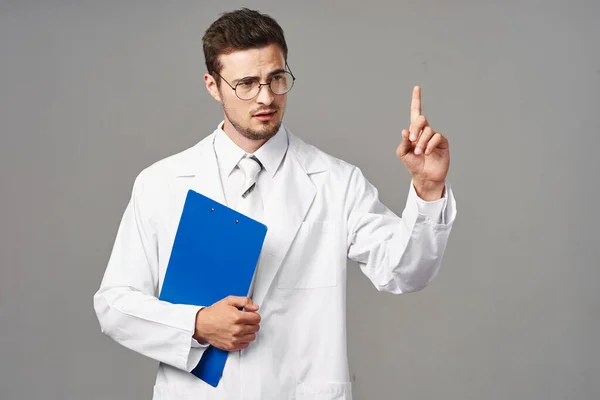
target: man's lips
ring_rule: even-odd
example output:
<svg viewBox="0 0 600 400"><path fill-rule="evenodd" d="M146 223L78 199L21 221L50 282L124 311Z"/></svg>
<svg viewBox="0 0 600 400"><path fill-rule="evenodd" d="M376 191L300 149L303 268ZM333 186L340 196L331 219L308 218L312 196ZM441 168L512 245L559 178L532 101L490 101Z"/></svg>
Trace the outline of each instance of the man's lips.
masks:
<svg viewBox="0 0 600 400"><path fill-rule="evenodd" d="M252 116L261 116L274 114L277 111L275 110L268 110L266 111L261 111L257 113L256 113Z"/></svg>
<svg viewBox="0 0 600 400"><path fill-rule="evenodd" d="M273 110L271 111L262 111L253 115L253 117L254 117L262 121L267 121L269 120L275 115L276 111L277 110Z"/></svg>

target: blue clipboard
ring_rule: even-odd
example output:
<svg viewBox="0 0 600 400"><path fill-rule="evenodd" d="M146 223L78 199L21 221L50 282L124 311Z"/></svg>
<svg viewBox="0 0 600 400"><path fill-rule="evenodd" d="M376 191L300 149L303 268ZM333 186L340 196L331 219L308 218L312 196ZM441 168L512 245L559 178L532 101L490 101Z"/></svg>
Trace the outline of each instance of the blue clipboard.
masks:
<svg viewBox="0 0 600 400"><path fill-rule="evenodd" d="M209 306L230 295L237 296L247 296L251 287L256 268L268 228L263 224L240 213L193 190L188 190L171 253L159 299L172 303L202 306ZM191 373L215 388L219 384L229 352L210 346L205 351L199 363Z"/></svg>

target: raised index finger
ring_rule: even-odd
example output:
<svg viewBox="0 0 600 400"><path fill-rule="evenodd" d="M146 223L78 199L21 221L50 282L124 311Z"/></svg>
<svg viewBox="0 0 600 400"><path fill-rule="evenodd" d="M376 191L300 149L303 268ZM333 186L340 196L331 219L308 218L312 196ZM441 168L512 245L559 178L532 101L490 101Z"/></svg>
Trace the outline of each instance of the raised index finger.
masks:
<svg viewBox="0 0 600 400"><path fill-rule="evenodd" d="M411 105L411 123L415 121L418 116L421 115L421 89L419 86L415 86L413 89Z"/></svg>

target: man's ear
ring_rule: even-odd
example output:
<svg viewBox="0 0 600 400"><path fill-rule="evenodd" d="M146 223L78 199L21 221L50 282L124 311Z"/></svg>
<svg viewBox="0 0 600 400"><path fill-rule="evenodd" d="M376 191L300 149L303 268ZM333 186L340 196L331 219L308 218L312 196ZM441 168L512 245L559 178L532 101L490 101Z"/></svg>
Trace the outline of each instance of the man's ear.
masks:
<svg viewBox="0 0 600 400"><path fill-rule="evenodd" d="M219 102L222 103L222 101L217 84L216 80L215 79L211 74L205 73L204 78L207 90L212 97Z"/></svg>

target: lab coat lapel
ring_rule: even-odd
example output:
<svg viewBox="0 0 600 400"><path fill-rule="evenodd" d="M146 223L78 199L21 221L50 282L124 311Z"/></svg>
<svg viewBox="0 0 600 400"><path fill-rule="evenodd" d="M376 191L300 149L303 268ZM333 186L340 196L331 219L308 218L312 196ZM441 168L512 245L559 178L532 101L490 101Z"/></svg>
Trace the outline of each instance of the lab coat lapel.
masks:
<svg viewBox="0 0 600 400"><path fill-rule="evenodd" d="M192 148L190 150L184 162L180 167L177 176L181 179L189 179L189 189L193 190L220 203L225 204L225 198L216 156L213 144L215 134L211 134Z"/></svg>
<svg viewBox="0 0 600 400"><path fill-rule="evenodd" d="M269 253L262 256L262 261L259 266L256 279L253 299L258 305L264 300L291 245L316 195L316 188L309 176L309 172L318 172L323 170L319 168L311 170L311 165L305 162L306 145L290 134L289 148L281 170L276 174L272 190L264 206L264 221L268 230L263 247L263 253Z"/></svg>

